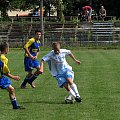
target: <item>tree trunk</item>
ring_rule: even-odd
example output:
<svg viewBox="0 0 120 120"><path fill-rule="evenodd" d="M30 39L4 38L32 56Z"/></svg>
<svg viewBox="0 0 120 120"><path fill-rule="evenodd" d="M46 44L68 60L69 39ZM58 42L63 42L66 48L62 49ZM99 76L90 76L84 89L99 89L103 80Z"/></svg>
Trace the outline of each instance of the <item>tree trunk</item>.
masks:
<svg viewBox="0 0 120 120"><path fill-rule="evenodd" d="M6 1L1 1L1 15L3 18L4 19L8 19L8 12L7 14L8 11L9 1L5 0Z"/></svg>
<svg viewBox="0 0 120 120"><path fill-rule="evenodd" d="M63 22L64 22L63 7L62 0L58 0L57 15L59 20Z"/></svg>

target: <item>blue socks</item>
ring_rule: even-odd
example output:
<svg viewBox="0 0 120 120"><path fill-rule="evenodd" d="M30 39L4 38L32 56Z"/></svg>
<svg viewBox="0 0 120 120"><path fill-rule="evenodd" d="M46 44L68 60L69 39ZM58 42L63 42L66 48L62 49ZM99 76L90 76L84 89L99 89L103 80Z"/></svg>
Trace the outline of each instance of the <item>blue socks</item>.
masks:
<svg viewBox="0 0 120 120"><path fill-rule="evenodd" d="M31 79L26 77L22 83L21 86L26 86L27 82L30 81L30 80Z"/></svg>
<svg viewBox="0 0 120 120"><path fill-rule="evenodd" d="M18 106L18 102L17 104L16 98L12 100L11 99L12 106L13 104L13 109L16 109Z"/></svg>
<svg viewBox="0 0 120 120"><path fill-rule="evenodd" d="M21 85L23 87L25 87L27 83L32 84L32 82L38 77L34 75L32 75L32 76L28 78L28 77L25 78Z"/></svg>
<svg viewBox="0 0 120 120"><path fill-rule="evenodd" d="M29 80L28 83L31 84L32 84L32 82L38 77L34 75L32 75Z"/></svg>

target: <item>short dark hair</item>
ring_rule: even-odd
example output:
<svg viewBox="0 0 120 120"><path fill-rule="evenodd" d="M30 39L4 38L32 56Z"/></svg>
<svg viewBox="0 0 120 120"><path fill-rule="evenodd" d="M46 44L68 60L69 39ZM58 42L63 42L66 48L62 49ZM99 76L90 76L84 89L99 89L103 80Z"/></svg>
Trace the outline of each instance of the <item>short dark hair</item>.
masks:
<svg viewBox="0 0 120 120"><path fill-rule="evenodd" d="M52 47L59 45L57 44L61 45L61 42L57 41L53 41L55 42L52 42Z"/></svg>
<svg viewBox="0 0 120 120"><path fill-rule="evenodd" d="M0 48L1 53L3 51L7 48L9 47L9 43L7 42L3 42L5 43L1 43Z"/></svg>
<svg viewBox="0 0 120 120"><path fill-rule="evenodd" d="M41 32L41 30L35 30L35 35L37 32Z"/></svg>

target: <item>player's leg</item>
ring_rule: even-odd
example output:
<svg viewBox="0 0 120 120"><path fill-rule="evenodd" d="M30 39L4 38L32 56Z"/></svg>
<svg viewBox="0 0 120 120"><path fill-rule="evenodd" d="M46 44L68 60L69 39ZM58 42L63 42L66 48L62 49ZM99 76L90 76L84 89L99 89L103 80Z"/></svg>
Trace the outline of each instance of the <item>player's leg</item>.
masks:
<svg viewBox="0 0 120 120"><path fill-rule="evenodd" d="M58 86L61 88L63 88L63 87L67 90L69 94L75 97L75 93L74 92L70 87L65 77L65 74L60 74L62 75L57 75L56 78L58 82Z"/></svg>
<svg viewBox="0 0 120 120"><path fill-rule="evenodd" d="M75 96L74 97L77 102L81 102L81 98L76 85L71 78L67 78L67 80L69 84L71 89L69 89L73 91L71 92L74 92Z"/></svg>
<svg viewBox="0 0 120 120"><path fill-rule="evenodd" d="M74 91L76 96L80 96L78 91L77 86L73 81L73 79L69 78L67 78L68 83L69 83L72 90Z"/></svg>
<svg viewBox="0 0 120 120"><path fill-rule="evenodd" d="M25 70L27 73L27 74L20 87L23 89L26 88L26 85L31 78L32 74L33 66L34 68L32 60L30 58L26 57L24 59L24 66Z"/></svg>
<svg viewBox="0 0 120 120"><path fill-rule="evenodd" d="M36 72L34 72L34 75L33 73L29 81L28 82L31 86L31 87L35 88L35 84L34 86L33 82L37 77L39 74L40 67L40 63L37 59L33 61L32 62L32 67L35 68L36 68Z"/></svg>
<svg viewBox="0 0 120 120"><path fill-rule="evenodd" d="M68 91L69 95L72 95L75 99L76 96L74 92L71 88L67 82L65 83L64 84L64 88Z"/></svg>
<svg viewBox="0 0 120 120"><path fill-rule="evenodd" d="M73 90L75 94L75 98L78 103L78 101L81 102L81 98L76 85L73 81L74 77L74 72L72 71L68 71L66 74L66 79L68 83L69 84L71 89ZM77 99L78 99L79 100L77 100Z"/></svg>
<svg viewBox="0 0 120 120"><path fill-rule="evenodd" d="M15 92L14 94L14 89L11 85L11 81L6 77L3 77L1 81L1 87L2 89L6 89L9 93L9 97L13 106L13 108L18 106L17 102L16 101Z"/></svg>
<svg viewBox="0 0 120 120"><path fill-rule="evenodd" d="M34 86L33 81L37 78L39 74L40 66L38 66L37 65L36 70L31 76L30 80L28 82L31 86L31 87L35 88L35 84Z"/></svg>
<svg viewBox="0 0 120 120"><path fill-rule="evenodd" d="M68 103L66 104L71 103L69 104L74 103L75 99L75 97L76 97L74 92L70 87L68 83L66 83L65 82L64 87L68 92L68 96L65 97L65 103Z"/></svg>
<svg viewBox="0 0 120 120"><path fill-rule="evenodd" d="M28 81L30 81L32 75L32 71L28 71L28 73L25 78L20 87L23 89L26 88L26 83L27 85Z"/></svg>
<svg viewBox="0 0 120 120"><path fill-rule="evenodd" d="M9 97L11 101L11 103L13 107L13 109L20 109L20 107L17 102L15 94L14 87L13 88L10 84L6 89L9 93Z"/></svg>

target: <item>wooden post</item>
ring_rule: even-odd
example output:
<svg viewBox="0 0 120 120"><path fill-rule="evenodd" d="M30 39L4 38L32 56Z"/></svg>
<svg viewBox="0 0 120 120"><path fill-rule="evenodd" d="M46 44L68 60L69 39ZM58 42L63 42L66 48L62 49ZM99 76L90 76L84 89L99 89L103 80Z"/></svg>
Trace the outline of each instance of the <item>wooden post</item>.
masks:
<svg viewBox="0 0 120 120"><path fill-rule="evenodd" d="M43 18L43 0L40 0L40 17L41 27L42 37L41 35L42 39L41 37L43 47L44 45L44 31Z"/></svg>

